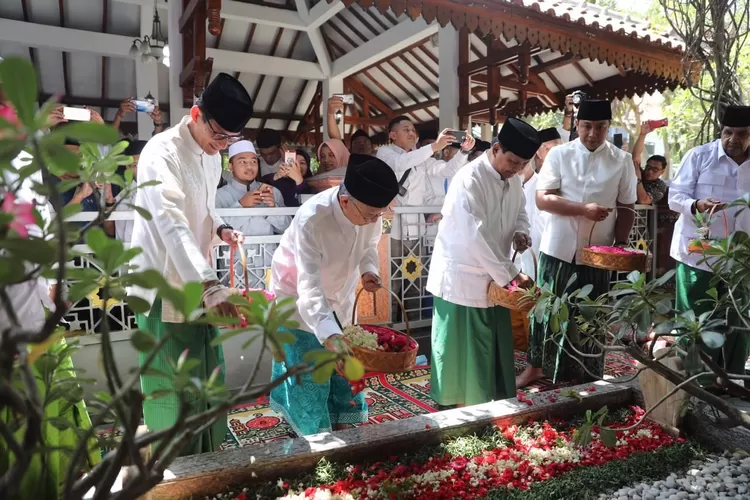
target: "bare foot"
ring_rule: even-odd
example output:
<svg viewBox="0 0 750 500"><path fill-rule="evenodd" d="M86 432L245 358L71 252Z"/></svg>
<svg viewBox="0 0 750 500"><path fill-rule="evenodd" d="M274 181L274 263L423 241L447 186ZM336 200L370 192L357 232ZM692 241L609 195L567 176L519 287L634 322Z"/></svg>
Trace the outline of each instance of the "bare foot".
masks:
<svg viewBox="0 0 750 500"><path fill-rule="evenodd" d="M516 377L516 388L518 389L522 388L543 377L543 370L540 368L535 368L529 365L525 369L520 375Z"/></svg>
<svg viewBox="0 0 750 500"><path fill-rule="evenodd" d="M346 424L337 424L333 425L333 430L336 431L344 430L350 428L350 426Z"/></svg>

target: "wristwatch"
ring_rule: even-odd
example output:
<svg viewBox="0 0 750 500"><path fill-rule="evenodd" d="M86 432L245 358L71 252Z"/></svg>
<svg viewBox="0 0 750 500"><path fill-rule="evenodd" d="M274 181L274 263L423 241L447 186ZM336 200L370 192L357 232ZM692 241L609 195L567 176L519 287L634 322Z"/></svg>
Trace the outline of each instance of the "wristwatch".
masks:
<svg viewBox="0 0 750 500"><path fill-rule="evenodd" d="M637 180L637 184L642 184L642 179L638 178Z"/></svg>
<svg viewBox="0 0 750 500"><path fill-rule="evenodd" d="M222 224L222 225L218 227L216 233L219 238L221 238L221 233L226 229L234 230L234 229L231 225L227 224Z"/></svg>

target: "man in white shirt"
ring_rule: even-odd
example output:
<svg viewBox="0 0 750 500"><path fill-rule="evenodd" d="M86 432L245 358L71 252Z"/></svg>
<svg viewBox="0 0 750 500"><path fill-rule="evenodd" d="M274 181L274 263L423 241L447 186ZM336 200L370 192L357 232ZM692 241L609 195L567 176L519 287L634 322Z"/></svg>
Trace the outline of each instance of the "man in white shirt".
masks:
<svg viewBox="0 0 750 500"><path fill-rule="evenodd" d="M382 286L378 274L379 264L377 248L382 231L381 216L398 193L398 181L392 170L381 160L370 156L362 163L359 155L351 155L343 184L317 194L301 206L273 257L271 290L280 299L291 297L296 300L296 313L292 318L300 324L299 329L292 331L296 338L295 344L285 344L286 363L273 362L273 379L280 378L286 371L286 367L305 362L305 353L324 347L335 353L349 353L342 339L342 327L351 321L354 304L354 295L360 276L365 290L373 292ZM362 392L354 396L347 381L339 371L323 384L316 384L310 375L289 378L271 392L271 407L283 415L298 435L307 435L344 428L348 425L367 421L367 405Z"/></svg>
<svg viewBox="0 0 750 500"><path fill-rule="evenodd" d="M243 140L229 146L230 169L233 175L228 183L216 192L216 208L268 208L285 206L282 194L277 188L259 182L259 165L254 146L250 141ZM283 233L290 225L292 217L288 215L247 215L226 217L223 219L246 236L269 236ZM276 245L272 243L246 245L242 250L246 252L248 266L251 270L248 276L251 282L243 285L247 288L265 288L265 268L270 266ZM235 258L235 266L241 265L239 251Z"/></svg>
<svg viewBox="0 0 750 500"><path fill-rule="evenodd" d="M701 239L694 221L696 211L706 216L714 209L714 218L709 227L709 238L725 238L740 230L750 233L746 211L738 213L738 207L725 207L750 191L750 106L729 106L723 115L721 137L714 141L691 149L686 155L669 188L669 208L681 214L675 226L669 255L677 261L675 308L681 311L693 310L698 315L712 310L711 303L700 303L700 299L708 299L706 293L712 286L713 273L711 266L716 259L706 259L702 253L691 253L688 248L692 240ZM727 334L724 345L718 349L710 349L701 343L701 348L730 373L744 375L746 362L750 353L750 340L745 333ZM709 376L705 383L713 382Z"/></svg>
<svg viewBox="0 0 750 500"><path fill-rule="evenodd" d="M610 272L580 264L582 249L587 245L626 246L634 218L633 208L636 200L636 181L631 155L623 151L606 141L611 119L611 105L609 101L583 101L579 109L576 124L580 136L576 140L553 148L548 153L537 182L536 202L540 211L546 212L545 228L541 239L537 278L538 283L550 285L557 295L591 285L593 289L589 296L595 298L609 290ZM581 383L603 376L604 357L586 357L581 360L586 370L577 362L566 343L572 343L580 352L597 353L599 348L589 339L579 339L574 319L576 312L570 310L569 321L560 321L560 328L566 335L554 334L549 326L550 318L546 316L542 322L532 322L529 346L529 364L517 381L518 387L523 386L545 375L555 380L576 380ZM590 242L589 235L592 224L597 224ZM569 288L564 288L575 273L576 278Z"/></svg>
<svg viewBox="0 0 750 500"><path fill-rule="evenodd" d="M416 150L417 133L412 122L405 115L391 119L389 126L389 138L391 143L378 149L376 156L391 167L399 180L399 195L396 202L400 206L424 206L431 193L429 177L451 177L463 166L467 163L468 154L474 146L474 139L468 131L461 150L449 163L433 157L456 140L449 129L443 130L434 141L428 137L422 137L424 145ZM418 319L420 306L419 297L422 293L424 278L420 275L414 280L410 279L403 270L403 262L411 257L421 261L426 253L420 243L426 232L425 227L426 218L421 214L394 214L390 236L392 264L391 290L402 300L406 309L416 311L409 319ZM390 317L401 318L402 313L396 302L392 300L392 307L397 309L395 314ZM434 222L440 218L436 213L429 222Z"/></svg>
<svg viewBox="0 0 750 500"><path fill-rule="evenodd" d="M259 131L256 141L260 158L260 177L270 174L275 174L283 164L283 159L284 151L281 144L281 135L277 130L265 128Z"/></svg>
<svg viewBox="0 0 750 500"><path fill-rule="evenodd" d="M444 203L427 284L428 291L433 294L434 309L432 324L431 397L441 406L480 404L491 400L510 398L515 394L513 343L509 310L490 303L487 292L491 280L504 287L514 281L518 287L527 288L533 284L532 279L518 271L511 261L511 246L522 252L530 247L529 224L525 211L523 189L518 174L533 157L540 143L536 129L520 120L509 117L499 132L498 140L487 153L460 170L453 179Z"/></svg>
<svg viewBox="0 0 750 500"><path fill-rule="evenodd" d="M216 189L221 173L221 151L238 139L253 110L252 100L240 82L225 73L220 73L206 89L185 118L176 126L153 137L141 152L138 168L138 185L158 180L158 184L137 189L135 204L149 211L152 217L149 221L136 213L131 246L142 248L142 252L132 262L137 268L158 270L172 286L183 286L190 282L201 282L204 288L203 300L205 308L215 308L220 316L237 316L237 310L229 301L231 291L219 283L216 273L208 259L214 244L241 245L242 236L215 214ZM167 335L173 335L150 366L170 374L174 373L173 362L187 348L190 357L202 361L193 374L206 379L217 366L224 365L222 348L210 346L219 331L215 326L184 324L184 318L169 302L157 297L157 291L133 286L129 293L147 301L151 306L149 313L136 315L138 326L159 339ZM155 399L147 398L144 402L144 420L150 430L159 430L174 425L180 411L180 401L175 393ZM216 451L226 435L226 421L219 419L212 428L194 439L184 451L188 454ZM141 376L142 392L148 396L153 390L174 390L169 377ZM191 413L207 409L205 401L191 398ZM143 363L147 357L140 352L138 362Z"/></svg>

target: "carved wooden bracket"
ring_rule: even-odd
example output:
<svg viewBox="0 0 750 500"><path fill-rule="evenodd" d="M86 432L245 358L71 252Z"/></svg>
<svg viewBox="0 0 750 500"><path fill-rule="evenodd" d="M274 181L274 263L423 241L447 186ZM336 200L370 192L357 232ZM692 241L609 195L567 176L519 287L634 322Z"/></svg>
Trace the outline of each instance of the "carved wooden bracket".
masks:
<svg viewBox="0 0 750 500"><path fill-rule="evenodd" d="M199 97L209 82L207 80L212 71L213 59L206 57L206 24L208 24L208 32L215 36L221 35L221 0L182 0L183 10L179 23L180 33L183 41L182 68L180 75L180 85L183 90L183 106L188 107L192 106L195 98Z"/></svg>

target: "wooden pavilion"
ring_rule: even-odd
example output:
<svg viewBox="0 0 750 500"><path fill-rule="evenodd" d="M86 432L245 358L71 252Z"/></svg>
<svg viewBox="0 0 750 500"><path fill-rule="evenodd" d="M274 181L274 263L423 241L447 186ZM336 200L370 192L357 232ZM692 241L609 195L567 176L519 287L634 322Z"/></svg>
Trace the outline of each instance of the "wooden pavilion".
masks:
<svg viewBox="0 0 750 500"><path fill-rule="evenodd" d="M653 33L648 24L588 3L565 0L345 0L78 0L74 2L38 0L7 0L0 7L0 55L22 54L34 61L41 76L41 100L52 94L60 94L64 103L100 108L106 120L112 118L122 98L154 96L173 124L180 118L209 81L220 71L231 72L243 82L256 100L256 117L247 125L250 138L263 126L281 130L288 141L318 144L325 133L325 100L334 93L354 93L357 99L343 120L346 135L360 127L371 134L382 132L390 117L408 114L420 127L452 127L501 123L505 116L534 114L561 108L565 94L579 89L594 97L618 98L674 88L683 82L683 44L672 35ZM161 35L169 40L170 67L129 55L134 39L154 34L154 14L159 15ZM140 113L122 126L129 133L150 137L150 121Z"/></svg>

